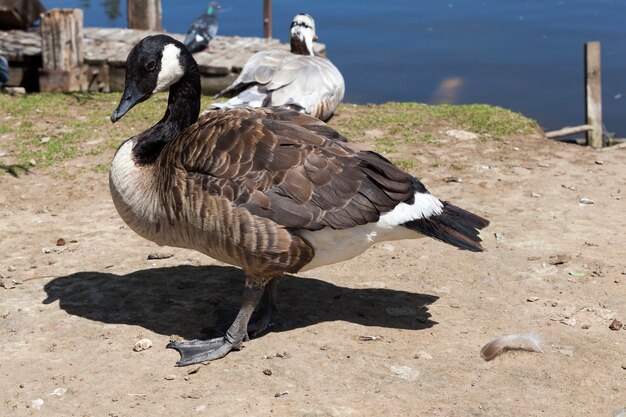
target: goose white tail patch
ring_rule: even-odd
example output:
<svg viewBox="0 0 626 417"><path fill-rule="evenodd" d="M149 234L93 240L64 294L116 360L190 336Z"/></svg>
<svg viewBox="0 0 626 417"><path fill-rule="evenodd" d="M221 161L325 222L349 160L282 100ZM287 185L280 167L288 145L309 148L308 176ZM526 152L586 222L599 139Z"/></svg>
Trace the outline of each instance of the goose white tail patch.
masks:
<svg viewBox="0 0 626 417"><path fill-rule="evenodd" d="M158 75L157 84L153 92L156 93L167 88L179 80L184 75L184 71L179 62L179 58L181 51L175 44L168 44L163 49L161 61L161 69Z"/></svg>
<svg viewBox="0 0 626 417"><path fill-rule="evenodd" d="M413 204L399 203L393 210L382 215L378 222L379 227L390 228L413 220L430 217L441 214L443 210L443 205L440 200L430 194L418 193L415 194L415 200Z"/></svg>

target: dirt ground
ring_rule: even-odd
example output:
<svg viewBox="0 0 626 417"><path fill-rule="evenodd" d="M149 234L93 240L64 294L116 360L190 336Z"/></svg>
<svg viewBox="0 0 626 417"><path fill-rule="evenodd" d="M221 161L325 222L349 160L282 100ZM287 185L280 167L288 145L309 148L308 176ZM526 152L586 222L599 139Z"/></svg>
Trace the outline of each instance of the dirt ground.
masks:
<svg viewBox="0 0 626 417"><path fill-rule="evenodd" d="M52 169L36 169L18 178L0 174L0 354L0 415L7 416L384 416L611 416L626 407L626 330L613 321L626 322L626 148L598 151L547 140L537 134L500 140L456 139L438 130L442 143L401 148L402 157L415 162L413 171L435 195L486 217L493 223L482 233L486 253L467 253L429 239L382 244L350 261L285 278L279 287L280 311L274 330L246 343L244 349L205 365L177 368L178 352L164 348L172 334L191 339L201 336L200 330L217 322L221 308L238 308L244 279L239 270L188 250L156 246L131 232L117 215L109 195L107 174L86 170L69 180ZM502 335L529 332L540 336L543 353L509 351L487 363L479 356L482 345ZM112 152L71 161L64 169L77 171L87 163L111 161ZM134 343L145 337L153 342L151 349L133 352Z"/></svg>

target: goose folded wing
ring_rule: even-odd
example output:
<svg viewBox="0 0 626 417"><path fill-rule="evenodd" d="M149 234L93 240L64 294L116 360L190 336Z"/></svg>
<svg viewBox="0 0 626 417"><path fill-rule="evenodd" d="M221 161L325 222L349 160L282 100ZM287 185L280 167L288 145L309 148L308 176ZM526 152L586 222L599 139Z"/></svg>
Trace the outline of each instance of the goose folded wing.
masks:
<svg viewBox="0 0 626 417"><path fill-rule="evenodd" d="M257 216L267 218L289 229L319 230L324 227L343 229L378 220L380 214L391 210L399 203L413 199L413 178L376 153L354 151L343 141L334 139L338 134L311 116L289 111L275 111L268 109L238 109L226 112L218 111L207 114L202 120L195 136L180 151L184 169L200 183L205 191L228 199L234 205L244 209Z"/></svg>

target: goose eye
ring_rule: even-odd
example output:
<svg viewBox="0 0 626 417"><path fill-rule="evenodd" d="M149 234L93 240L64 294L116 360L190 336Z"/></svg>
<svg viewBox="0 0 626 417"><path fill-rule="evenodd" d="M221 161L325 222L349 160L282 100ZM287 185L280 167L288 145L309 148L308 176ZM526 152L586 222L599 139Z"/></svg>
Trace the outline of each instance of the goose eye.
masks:
<svg viewBox="0 0 626 417"><path fill-rule="evenodd" d="M152 71L156 68L156 61L154 60L149 60L151 61L147 62L145 66L147 70Z"/></svg>

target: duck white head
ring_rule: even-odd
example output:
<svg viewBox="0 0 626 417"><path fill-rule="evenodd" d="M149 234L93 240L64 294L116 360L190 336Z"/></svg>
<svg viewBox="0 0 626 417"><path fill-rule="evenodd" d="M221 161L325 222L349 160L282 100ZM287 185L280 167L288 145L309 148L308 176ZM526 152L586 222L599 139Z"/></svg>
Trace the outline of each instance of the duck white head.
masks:
<svg viewBox="0 0 626 417"><path fill-rule="evenodd" d="M314 55L313 50L313 42L318 39L315 33L315 23L313 18L309 14L301 13L294 17L290 29L290 36L291 52L296 54L305 55Z"/></svg>
<svg viewBox="0 0 626 417"><path fill-rule="evenodd" d="M166 35L154 35L145 38L134 46L127 58L126 65L125 89L121 101L111 117L112 122L116 122L133 107L149 98L152 94L163 91L177 83L188 73L197 67L191 56L183 44Z"/></svg>

